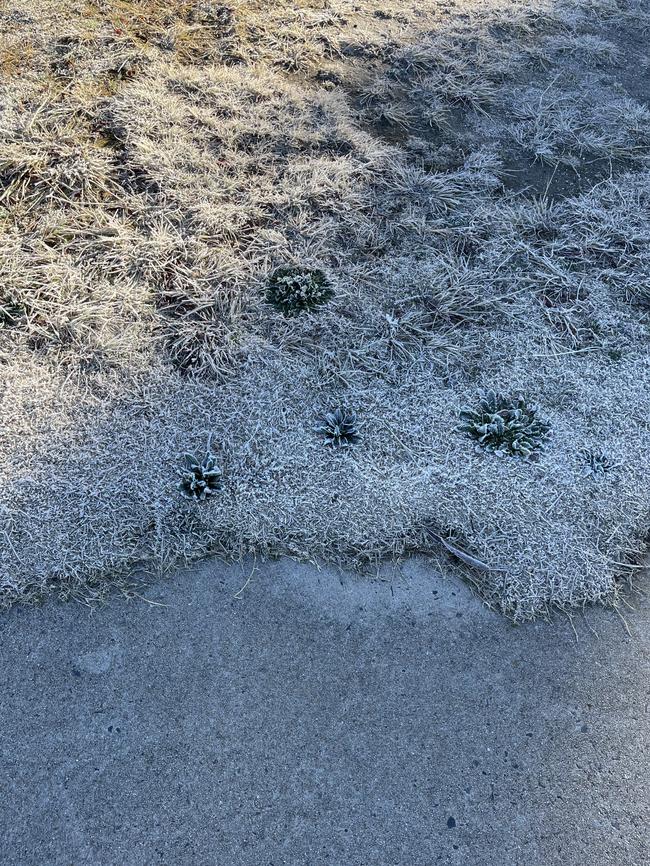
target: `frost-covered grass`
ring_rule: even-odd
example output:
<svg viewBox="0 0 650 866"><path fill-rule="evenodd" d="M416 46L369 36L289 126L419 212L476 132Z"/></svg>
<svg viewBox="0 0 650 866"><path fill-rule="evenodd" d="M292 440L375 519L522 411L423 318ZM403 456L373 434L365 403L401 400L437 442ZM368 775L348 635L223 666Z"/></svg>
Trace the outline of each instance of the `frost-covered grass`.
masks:
<svg viewBox="0 0 650 866"><path fill-rule="evenodd" d="M78 4L29 0L0 12L5 41L0 63L0 592L6 605L52 592L95 597L138 565L159 569L207 555L284 554L371 566L382 557L425 551L441 569L460 569L491 604L517 620L594 601L613 602L644 548L650 509L650 360L647 352L650 318L650 122L646 16L643 2L556 0L439 3L357 0L206 3L105 0ZM461 412L488 391L522 397L551 428L535 461L517 459L508 448L484 449L459 429ZM339 406L355 421L354 447L330 448L321 424ZM198 455L189 497L179 486L179 464L185 454ZM216 467L210 497L193 493Z"/></svg>

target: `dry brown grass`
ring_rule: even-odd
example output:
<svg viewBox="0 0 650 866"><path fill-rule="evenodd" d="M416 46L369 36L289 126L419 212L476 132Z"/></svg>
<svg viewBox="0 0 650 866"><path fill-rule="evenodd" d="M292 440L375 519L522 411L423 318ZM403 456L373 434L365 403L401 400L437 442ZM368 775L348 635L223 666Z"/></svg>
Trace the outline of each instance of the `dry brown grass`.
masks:
<svg viewBox="0 0 650 866"><path fill-rule="evenodd" d="M648 68L643 37L649 22L640 3L547 1L442 4L337 0L265 3L124 2L30 3L1 12L10 38L2 56L0 168L0 589L5 602L35 599L47 591L96 593L140 562L159 569L204 555L279 554L361 563L424 549L441 568L459 568L489 601L517 620L592 601L612 602L643 546L650 508L643 481L650 467L650 367L647 360L650 112L635 95ZM529 394L552 422L553 436L544 458L533 464L481 454L457 430L459 410L484 387ZM279 266L324 270L335 297L313 312L286 318L266 301L267 278ZM200 505L182 500L176 485L179 454L204 448L209 433L224 473L222 492ZM324 412L343 405L358 413L362 441L342 455L326 449L314 429ZM584 449L603 455L612 472L584 474Z"/></svg>

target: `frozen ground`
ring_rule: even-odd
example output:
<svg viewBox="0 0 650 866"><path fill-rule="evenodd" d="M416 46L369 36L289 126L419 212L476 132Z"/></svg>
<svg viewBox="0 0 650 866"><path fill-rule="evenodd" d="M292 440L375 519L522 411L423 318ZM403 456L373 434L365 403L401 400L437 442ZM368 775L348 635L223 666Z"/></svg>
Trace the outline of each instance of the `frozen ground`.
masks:
<svg viewBox="0 0 650 866"><path fill-rule="evenodd" d="M441 571L462 573L493 606L518 621L593 602L614 603L645 549L650 509L650 172L648 3L618 0L422 0L320 0L222 3L28 0L3 4L0 58L0 603L6 606L50 594L94 597L142 564L159 571L206 556L285 555L372 568L383 559L419 551L435 558ZM476 409L483 389L494 389L538 416L521 431L535 461L489 452L459 428L463 408ZM290 267L328 279L327 303L287 317L268 296L277 269ZM189 450L202 460L209 446L222 474L220 491L206 503L187 502L178 491L180 456ZM337 407L355 411L360 439L352 448L333 450L316 430L323 416ZM514 434L494 420L496 444Z"/></svg>

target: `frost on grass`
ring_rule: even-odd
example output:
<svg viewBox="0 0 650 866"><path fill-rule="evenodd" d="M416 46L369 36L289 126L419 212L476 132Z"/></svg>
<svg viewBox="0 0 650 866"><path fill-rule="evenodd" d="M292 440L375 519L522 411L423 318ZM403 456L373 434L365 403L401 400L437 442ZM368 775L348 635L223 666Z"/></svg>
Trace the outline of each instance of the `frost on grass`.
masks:
<svg viewBox="0 0 650 866"><path fill-rule="evenodd" d="M644 4L614 0L459 3L442 14L435 0L413 10L398 0L360 1L194 4L185 0L87 3L82 16L73 4L28 1L0 13L6 24L0 83L0 589L5 604L50 592L94 597L140 562L161 570L203 555L283 554L370 566L382 557L425 551L441 570L460 569L488 602L518 620L595 601L615 602L621 574L630 574L643 549L650 510L650 363L648 359L650 227L649 123L640 71L647 68ZM218 460L204 446L207 429L220 444ZM457 433L460 407L466 407L467 436ZM364 425L359 439L356 420L341 407L355 407ZM539 413L516 395L534 395ZM482 446L508 454L497 461ZM484 406L476 394L495 391Z"/></svg>

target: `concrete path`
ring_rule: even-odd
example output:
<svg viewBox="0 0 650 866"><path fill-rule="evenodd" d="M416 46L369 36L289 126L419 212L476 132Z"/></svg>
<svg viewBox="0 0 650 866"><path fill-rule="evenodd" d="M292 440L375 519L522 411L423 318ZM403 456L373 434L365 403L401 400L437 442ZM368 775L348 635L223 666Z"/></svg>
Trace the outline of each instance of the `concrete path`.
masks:
<svg viewBox="0 0 650 866"><path fill-rule="evenodd" d="M250 571L214 564L151 587L145 595L162 606L115 598L102 610L52 603L39 610L14 609L0 618L1 862L4 866L322 866L430 866L443 863L473 866L646 866L650 861L650 602L627 614L631 638L617 615L598 609L576 619L577 641L567 620L516 628L483 608L465 586L441 579L415 560L389 582L372 583L283 561L259 568L241 591Z"/></svg>

